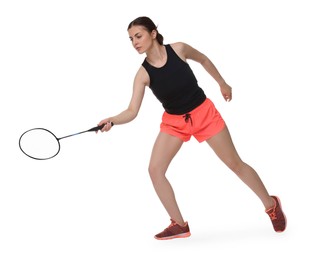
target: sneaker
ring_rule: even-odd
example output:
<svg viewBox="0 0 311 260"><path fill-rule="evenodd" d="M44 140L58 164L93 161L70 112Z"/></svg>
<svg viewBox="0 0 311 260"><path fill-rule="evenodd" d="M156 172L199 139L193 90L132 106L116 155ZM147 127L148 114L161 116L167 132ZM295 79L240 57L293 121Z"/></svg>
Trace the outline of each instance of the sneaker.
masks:
<svg viewBox="0 0 311 260"><path fill-rule="evenodd" d="M283 232L286 228L286 221L287 223L286 217L282 210L280 199L276 196L270 196L274 199L275 203L274 207L270 208L271 209L266 210L266 212L269 216L272 222L273 227L276 232Z"/></svg>
<svg viewBox="0 0 311 260"><path fill-rule="evenodd" d="M185 238L190 236L191 235L189 227L187 222L185 222L184 226L182 226L178 224L173 220L171 218L171 223L165 230L160 233L156 235L155 234L155 239L161 240L165 240L177 238Z"/></svg>

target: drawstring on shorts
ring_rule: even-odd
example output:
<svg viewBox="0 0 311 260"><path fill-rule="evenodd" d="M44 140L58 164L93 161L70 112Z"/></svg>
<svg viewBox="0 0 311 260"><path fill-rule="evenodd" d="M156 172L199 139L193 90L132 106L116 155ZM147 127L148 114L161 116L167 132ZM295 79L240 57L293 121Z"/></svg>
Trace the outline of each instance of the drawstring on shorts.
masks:
<svg viewBox="0 0 311 260"><path fill-rule="evenodd" d="M187 114L183 115L183 119L184 118L186 123L190 122L189 121L190 119L191 127L193 125L192 118L191 119L191 114L189 113L185 113Z"/></svg>

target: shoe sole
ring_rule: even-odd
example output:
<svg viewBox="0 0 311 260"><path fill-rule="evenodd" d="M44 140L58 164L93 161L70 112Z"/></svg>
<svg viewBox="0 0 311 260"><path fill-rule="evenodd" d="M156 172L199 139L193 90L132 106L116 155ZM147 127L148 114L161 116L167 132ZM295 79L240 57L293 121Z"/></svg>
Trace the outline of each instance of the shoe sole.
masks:
<svg viewBox="0 0 311 260"><path fill-rule="evenodd" d="M155 236L154 238L158 240L168 240L178 238L186 238L191 236L191 233L189 232L184 233L180 234L167 237L162 237L160 238Z"/></svg>

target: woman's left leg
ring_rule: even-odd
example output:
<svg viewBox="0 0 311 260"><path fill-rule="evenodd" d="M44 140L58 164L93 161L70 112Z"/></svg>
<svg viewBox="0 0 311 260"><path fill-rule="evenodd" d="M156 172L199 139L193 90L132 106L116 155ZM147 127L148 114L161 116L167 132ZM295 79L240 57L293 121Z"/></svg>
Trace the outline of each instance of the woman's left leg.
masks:
<svg viewBox="0 0 311 260"><path fill-rule="evenodd" d="M266 210L273 207L275 202L268 192L260 178L254 169L246 163L242 161L235 148L230 135L228 128L225 126L223 130L211 138L206 141L214 151L221 160L242 180L259 198L262 202Z"/></svg>

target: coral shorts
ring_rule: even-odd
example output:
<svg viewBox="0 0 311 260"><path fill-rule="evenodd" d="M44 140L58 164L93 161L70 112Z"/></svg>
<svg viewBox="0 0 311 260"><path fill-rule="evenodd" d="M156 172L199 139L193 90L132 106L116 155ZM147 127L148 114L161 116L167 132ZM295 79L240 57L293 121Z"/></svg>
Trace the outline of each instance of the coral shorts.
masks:
<svg viewBox="0 0 311 260"><path fill-rule="evenodd" d="M162 122L160 126L160 131L177 137L186 142L190 140L191 136L194 136L198 142L202 142L212 137L221 131L225 127L225 123L223 119L211 100L207 98L202 104L191 111L183 115L175 115L164 112L162 118Z"/></svg>

